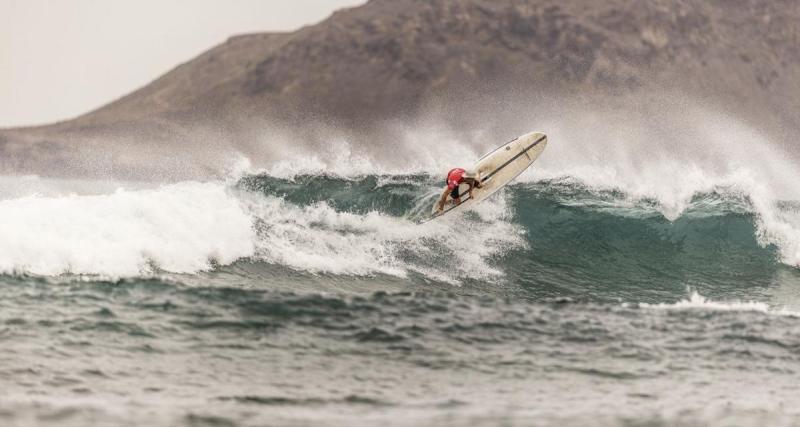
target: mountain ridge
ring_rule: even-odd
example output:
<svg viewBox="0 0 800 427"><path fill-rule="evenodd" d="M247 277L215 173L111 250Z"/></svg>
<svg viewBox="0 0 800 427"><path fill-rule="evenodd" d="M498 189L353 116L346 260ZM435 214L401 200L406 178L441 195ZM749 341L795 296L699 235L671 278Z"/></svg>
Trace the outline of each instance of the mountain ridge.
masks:
<svg viewBox="0 0 800 427"><path fill-rule="evenodd" d="M146 86L76 119L41 127L0 131L0 146L4 155L0 168L4 173L43 172L67 168L78 175L94 168L101 174L120 176L147 175L158 169L181 169L176 175L214 175L220 152L237 151L268 161L276 148L263 143L264 135L277 132L309 144L323 143L332 130L360 147L396 138L397 125L414 126L420 119L442 123L467 135L476 130L515 132L532 127L526 111L541 111L541 105L575 102L593 108L641 109L641 105L653 105L664 92L718 107L780 139L790 140L800 122L800 48L800 6L786 0L765 3L754 0L609 1L600 3L583 0L371 0L365 5L336 12L326 20L290 33L259 33L235 36L171 70Z"/></svg>

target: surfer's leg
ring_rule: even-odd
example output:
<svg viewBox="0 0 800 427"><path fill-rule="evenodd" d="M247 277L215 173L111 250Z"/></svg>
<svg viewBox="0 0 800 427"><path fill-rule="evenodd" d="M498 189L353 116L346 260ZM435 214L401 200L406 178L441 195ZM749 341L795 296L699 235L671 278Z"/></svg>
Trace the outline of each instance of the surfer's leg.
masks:
<svg viewBox="0 0 800 427"><path fill-rule="evenodd" d="M459 187L456 187L451 191L450 196L452 198L454 206L460 204L459 189Z"/></svg>

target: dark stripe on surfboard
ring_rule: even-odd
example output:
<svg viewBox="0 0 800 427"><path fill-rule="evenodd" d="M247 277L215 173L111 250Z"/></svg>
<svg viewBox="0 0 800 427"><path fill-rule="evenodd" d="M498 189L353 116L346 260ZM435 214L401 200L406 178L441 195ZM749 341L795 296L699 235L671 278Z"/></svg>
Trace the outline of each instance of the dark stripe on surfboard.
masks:
<svg viewBox="0 0 800 427"><path fill-rule="evenodd" d="M546 135L544 135L538 139L529 146L490 173L483 179L481 181L487 180L491 178L495 174L523 155L528 153L527 152L531 149L540 143L545 139L546 139Z"/></svg>

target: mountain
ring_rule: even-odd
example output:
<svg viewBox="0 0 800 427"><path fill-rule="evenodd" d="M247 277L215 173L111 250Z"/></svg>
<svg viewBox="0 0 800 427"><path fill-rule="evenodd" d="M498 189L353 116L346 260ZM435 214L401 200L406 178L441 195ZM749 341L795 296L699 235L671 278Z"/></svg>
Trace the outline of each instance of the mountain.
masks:
<svg viewBox="0 0 800 427"><path fill-rule="evenodd" d="M48 126L0 131L0 172L131 177L208 175L220 172L220 155L237 150L261 162L280 157L283 148L277 140L313 147L335 134L368 151L395 139L402 129L430 121L456 130L468 138L471 132L489 130L503 137L538 126L531 113L555 104L580 105L585 109L618 108L657 114L666 99L685 97L729 114L782 141L791 141L800 120L800 4L793 0L606 0L373 0L362 6L339 11L321 23L289 33L250 34L233 37L131 94L76 119Z"/></svg>

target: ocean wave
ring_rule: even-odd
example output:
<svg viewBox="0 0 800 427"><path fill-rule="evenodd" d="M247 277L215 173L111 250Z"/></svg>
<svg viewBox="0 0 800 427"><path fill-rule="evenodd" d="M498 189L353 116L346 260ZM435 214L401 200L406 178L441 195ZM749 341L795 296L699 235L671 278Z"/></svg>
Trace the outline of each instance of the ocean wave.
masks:
<svg viewBox="0 0 800 427"><path fill-rule="evenodd" d="M536 118L535 127L546 131L551 142L534 166L517 178L517 183L532 184L571 180L598 193L617 193L622 196L611 200L591 194L584 200L567 201L573 204L588 202L615 214L662 216L671 222L689 215L714 214L731 206L706 206L703 210L699 203L730 205L729 200L714 200L708 196L714 193L723 195L723 199L739 198L747 213L754 215L758 242L765 247L773 245L778 248L782 262L794 266L800 265L800 213L779 207L785 201L800 201L800 187L796 183L800 168L787 151L757 129L705 104L665 97L663 103L654 104L652 114L630 116L628 112L612 109L584 109L571 105L549 105L541 110L527 112L527 116ZM413 128L397 132L399 139L368 147L351 147L346 140L336 140L324 147L307 152L287 151L283 157L262 169L265 175L291 180L323 173L333 177L355 178L399 174L428 175L437 180L452 166L464 166L464 159L474 159L528 128L501 135L478 132L467 134L423 121Z"/></svg>
<svg viewBox="0 0 800 427"><path fill-rule="evenodd" d="M661 224L664 220L673 225L679 225L693 220L697 223L704 218L721 218L716 224L725 224L736 218L741 218L750 223L748 235L755 238L761 247L777 247L784 263L797 266L800 223L800 216L794 202L774 200L733 180L722 180L715 184L703 185L703 190L692 193L679 207L671 206L656 195L639 195L629 193L619 188L590 185L574 177L565 176L550 179L512 184L503 194L513 202L510 213L523 223L526 217L539 216L534 210L557 208L573 208L588 214L602 214ZM421 219L437 196L438 179L429 175L370 175L345 177L326 175L300 175L287 179L258 175L246 177L239 183L244 189L282 198L301 207L316 202L323 202L338 211L364 214L375 211L394 216Z"/></svg>
<svg viewBox="0 0 800 427"><path fill-rule="evenodd" d="M795 200L776 201L728 180L691 195L676 218L658 197L631 194L622 189L591 185L571 176L515 183L470 211L422 224L443 185L437 177L425 174L339 176L331 174L296 175L289 178L260 174L229 181L187 182L151 188L120 189L104 194L59 194L24 196L0 201L0 268L5 273L48 275L72 274L123 277L169 273L191 274L216 269L238 262L275 265L307 273L352 276L388 275L405 278L411 275L438 282L461 283L466 280L490 282L517 280L534 283L550 275L567 276L576 283L601 283L614 277L625 282L651 280L654 273L671 276L687 271L724 279L737 274L767 274L775 259L795 267L800 261L800 210Z"/></svg>
<svg viewBox="0 0 800 427"><path fill-rule="evenodd" d="M520 228L504 219L505 212L504 199L499 198L474 211L476 217L454 216L445 220L420 224L409 218L394 216L375 209L360 214L339 210L334 203L325 201L310 201L304 205L291 204L284 198L269 195L251 194L247 199L247 209L253 217L258 236L255 258L263 262L278 264L308 272L353 275L387 274L404 277L412 271L434 280L455 283L464 278L487 279L503 274L489 263L489 259L512 249L524 247Z"/></svg>
<svg viewBox="0 0 800 427"><path fill-rule="evenodd" d="M149 190L119 190L103 195L30 196L0 201L0 270L6 273L23 273L41 275L77 274L123 276L150 274L155 270L188 273L209 270L216 264L228 264L253 254L255 233L252 227L252 219L237 200L221 184L188 182Z"/></svg>
<svg viewBox="0 0 800 427"><path fill-rule="evenodd" d="M411 271L435 280L454 283L463 278L486 279L503 273L489 264L488 259L509 249L524 246L519 228L503 219L506 211L502 197L488 203L468 218L454 216L446 220L420 225L412 218L386 212L385 199L374 200L377 205L368 207L369 197L338 180L329 188L314 190L311 182L291 195L280 196L243 190L218 182L188 182L144 190L120 190L102 195L30 196L0 201L0 270L8 274L29 274L49 276L68 274L123 277L170 273L197 273L239 261L277 264L306 272L351 275L385 274L403 277ZM354 193L354 202L360 209L337 206L328 190L335 194ZM395 186L384 187L393 197L400 190ZM410 191L399 198L419 201Z"/></svg>

